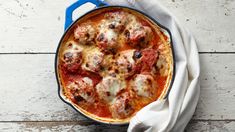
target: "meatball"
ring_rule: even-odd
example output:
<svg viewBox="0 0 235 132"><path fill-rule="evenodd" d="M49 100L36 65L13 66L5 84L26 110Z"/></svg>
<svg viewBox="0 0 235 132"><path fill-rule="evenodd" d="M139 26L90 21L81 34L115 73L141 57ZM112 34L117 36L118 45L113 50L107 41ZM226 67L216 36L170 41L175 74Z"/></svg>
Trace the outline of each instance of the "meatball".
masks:
<svg viewBox="0 0 235 132"><path fill-rule="evenodd" d="M157 70L158 69L161 76L167 76L170 69L169 70L170 66L169 62L170 62L169 58L167 58L167 57L163 55L159 55L159 58L155 66L156 66Z"/></svg>
<svg viewBox="0 0 235 132"><path fill-rule="evenodd" d="M156 92L157 87L153 77L151 75L137 74L134 78L131 83L131 87L137 94L139 96L150 98L152 98Z"/></svg>
<svg viewBox="0 0 235 132"><path fill-rule="evenodd" d="M86 23L84 23L80 25L78 25L74 31L74 37L76 41L82 44L93 44L94 42L94 40L96 36L96 31L92 23L90 22Z"/></svg>
<svg viewBox="0 0 235 132"><path fill-rule="evenodd" d="M114 55L110 54L106 54L108 55L105 55L103 60L101 66L99 73L100 76L105 76L110 73L110 69L111 71L115 60L115 59Z"/></svg>
<svg viewBox="0 0 235 132"><path fill-rule="evenodd" d="M153 71L156 63L157 63L158 57L158 53L155 49L151 49L147 48L148 49L145 49L141 51L136 51L134 54L134 58L136 62L135 71L139 73L142 72L149 72Z"/></svg>
<svg viewBox="0 0 235 132"><path fill-rule="evenodd" d="M100 49L103 49L101 50L107 53L114 53L118 47L118 41L117 43L118 35L114 30L110 29L104 29L102 30L101 30L97 37L97 44Z"/></svg>
<svg viewBox="0 0 235 132"><path fill-rule="evenodd" d="M170 57L169 56L169 50L168 50L166 45L162 44L161 44L158 49L160 51L159 54L158 60L155 66L156 68L159 72L161 76L167 76L169 72L171 66L170 66L172 62Z"/></svg>
<svg viewBox="0 0 235 132"><path fill-rule="evenodd" d="M116 98L115 99L112 103L110 107L110 111L111 111L113 117L116 118L124 118L128 117L132 114L134 113L134 107L131 103L131 99L132 100L129 94L129 93L126 92L122 94Z"/></svg>
<svg viewBox="0 0 235 132"><path fill-rule="evenodd" d="M111 102L116 96L120 91L126 88L126 84L125 81L120 79L116 76L117 77L111 76L106 76L108 77L104 77L100 83L96 85L96 89L100 99L101 99L107 102Z"/></svg>
<svg viewBox="0 0 235 132"><path fill-rule="evenodd" d="M134 47L138 46L141 47L147 47L149 42L151 39L153 35L152 36L152 31L150 27L149 26L145 26L141 24L141 23L137 21L134 21L129 24L128 25L124 32L125 39L127 44L128 44Z"/></svg>
<svg viewBox="0 0 235 132"><path fill-rule="evenodd" d="M84 62L82 66L83 69L89 71L93 72L97 72L100 71L102 60L103 62L104 54L97 48L93 48L89 53L84 55Z"/></svg>
<svg viewBox="0 0 235 132"><path fill-rule="evenodd" d="M133 58L135 50L125 50L127 51L122 51L119 55L118 53L117 59L115 65L115 71L119 73L118 74L125 76L123 77L128 77L132 75L133 75L134 71L135 64L135 60Z"/></svg>
<svg viewBox="0 0 235 132"><path fill-rule="evenodd" d="M89 103L94 103L95 99L95 91L93 85L93 81L88 77L83 77L85 78L81 78L81 79L74 82L73 82L67 86L68 88L71 92L73 98L78 102L85 101Z"/></svg>
<svg viewBox="0 0 235 132"><path fill-rule="evenodd" d="M62 54L62 58L63 66L70 72L76 72L78 70L82 63L82 54L83 48L78 45L73 41L68 42L65 46L65 50L66 49Z"/></svg>
<svg viewBox="0 0 235 132"><path fill-rule="evenodd" d="M107 23L108 28L113 29L117 32L122 32L124 29L128 21L128 18L130 18L130 14L128 14L124 12L110 12L112 13L108 13L105 15L106 21L106 25Z"/></svg>

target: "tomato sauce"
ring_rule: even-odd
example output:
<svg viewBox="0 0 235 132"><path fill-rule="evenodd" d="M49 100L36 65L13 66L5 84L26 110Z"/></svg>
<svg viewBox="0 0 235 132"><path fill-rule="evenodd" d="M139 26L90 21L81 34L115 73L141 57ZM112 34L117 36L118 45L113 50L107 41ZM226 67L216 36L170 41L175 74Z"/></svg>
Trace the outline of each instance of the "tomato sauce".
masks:
<svg viewBox="0 0 235 132"><path fill-rule="evenodd" d="M160 75L156 77L157 84L158 86L157 93L157 97L159 97L162 93L163 89L164 90L166 82L167 76L160 76Z"/></svg>
<svg viewBox="0 0 235 132"><path fill-rule="evenodd" d="M117 52L118 52L130 49L135 49L140 51L141 53L141 58L138 60L134 70L136 74L143 73L150 73L155 66L158 59L158 47L160 42L161 44L161 41L165 41L169 38L161 31L160 30L160 34L164 36L164 40L161 40L158 33L156 33L156 29L151 26L151 22L138 18L143 25L151 27L151 28L153 32L153 36L151 40L149 42L149 48L143 49L139 47L133 47L124 42L124 40L118 40L122 43L121 44ZM63 67L62 63L59 64L59 69L62 80L65 86L65 87L70 83L83 78L84 77L88 77L93 81L93 85L96 86L102 79L102 77L97 73L95 73L83 70L80 68L75 72L70 72L66 70L67 69ZM98 95L96 95L95 100L95 102L91 104L76 101L73 97L70 97L71 100L82 108L88 112L89 112L100 117L111 118L112 118L112 115L110 110L109 109L109 104L106 103L100 100L99 99ZM157 83L157 90L156 97L152 101L156 100L161 94L165 87L168 76L161 76L158 72L154 77ZM94 22L96 26L99 21L105 17L105 11L104 13L93 16L88 19L93 22ZM146 101L141 102L143 103L135 104L139 107L136 107L137 109L138 110L149 103L150 103L149 100L142 99ZM111 12L120 11L118 10L112 10ZM132 76L127 79L130 80Z"/></svg>
<svg viewBox="0 0 235 132"><path fill-rule="evenodd" d="M86 110L89 112L101 117L109 117L110 119L111 115L111 114L108 108L106 103L99 102L99 103L94 104L87 107Z"/></svg>

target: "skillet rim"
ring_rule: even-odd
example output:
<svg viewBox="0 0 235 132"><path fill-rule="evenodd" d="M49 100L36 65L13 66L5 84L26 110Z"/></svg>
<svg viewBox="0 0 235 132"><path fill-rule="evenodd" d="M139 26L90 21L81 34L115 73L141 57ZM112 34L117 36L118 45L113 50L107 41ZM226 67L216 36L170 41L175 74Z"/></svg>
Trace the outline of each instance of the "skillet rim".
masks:
<svg viewBox="0 0 235 132"><path fill-rule="evenodd" d="M128 122L108 122L93 118L86 114L82 112L77 108L70 102L66 101L62 96L64 96L65 95L61 95L61 83L58 70L58 59L59 51L61 47L61 44L65 36L70 30L73 26L75 24L81 19L87 15L91 13L102 9L109 8L125 8L141 14L143 15L152 21L156 24L161 28L165 30L169 34L171 47L172 57L173 62L172 63L173 65L171 81L167 89L163 98L161 99L166 99L168 96L174 82L175 78L175 56L172 38L172 34L171 34L170 30L161 24L155 19L144 12L142 11L131 7L119 5L108 5L110 6L106 6L98 7L89 11L82 15L73 22L65 31L60 39L59 43L56 50L55 57L55 73L58 86L58 92L57 90L60 99L65 103L72 107L73 109L85 117L85 118L93 120L93 121L108 125L116 125L118 126L127 125L129 124L129 120Z"/></svg>

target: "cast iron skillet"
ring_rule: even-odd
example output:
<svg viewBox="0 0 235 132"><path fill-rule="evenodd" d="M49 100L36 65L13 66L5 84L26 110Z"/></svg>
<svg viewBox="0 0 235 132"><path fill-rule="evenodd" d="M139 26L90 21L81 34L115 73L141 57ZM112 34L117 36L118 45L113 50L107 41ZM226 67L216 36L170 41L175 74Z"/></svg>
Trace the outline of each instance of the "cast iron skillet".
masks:
<svg viewBox="0 0 235 132"><path fill-rule="evenodd" d="M61 44L65 36L75 24L78 20L89 14L93 12L96 12L105 8L124 8L129 9L133 11L141 14L148 18L156 24L161 28L163 29L169 34L171 47L173 61L172 64L173 65L172 70L172 76L167 89L166 90L165 94L162 99L166 99L168 96L170 90L174 81L175 73L175 61L173 45L172 40L172 36L170 30L163 26L154 19L149 16L143 12L133 8L122 6L110 6L107 4L98 0L79 0L66 9L65 23L65 27L64 28L65 32L61 38L57 48L55 59L55 72L58 85L58 93L61 100L75 109L75 110L83 115L88 118L98 122L101 123L115 125L125 125L129 123L130 122L110 122L104 121L94 118L91 117L83 112L79 109L69 100L65 97L62 91L62 87L61 81L59 75L58 67L59 55L59 51L61 47ZM89 2L96 5L96 8L86 13L73 22L72 18L72 15L73 11L82 5L87 3Z"/></svg>

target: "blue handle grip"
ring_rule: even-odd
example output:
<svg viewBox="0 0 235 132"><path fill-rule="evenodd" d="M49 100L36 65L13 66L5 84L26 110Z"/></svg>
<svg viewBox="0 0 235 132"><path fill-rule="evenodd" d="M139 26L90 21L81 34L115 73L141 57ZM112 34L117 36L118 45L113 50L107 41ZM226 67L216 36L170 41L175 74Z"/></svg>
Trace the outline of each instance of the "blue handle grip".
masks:
<svg viewBox="0 0 235 132"><path fill-rule="evenodd" d="M96 5L96 7L99 7L107 5L105 2L98 0L79 0L73 4L66 9L65 19L65 23L64 30L65 30L73 23L72 16L73 11L82 5L88 2L92 3Z"/></svg>

